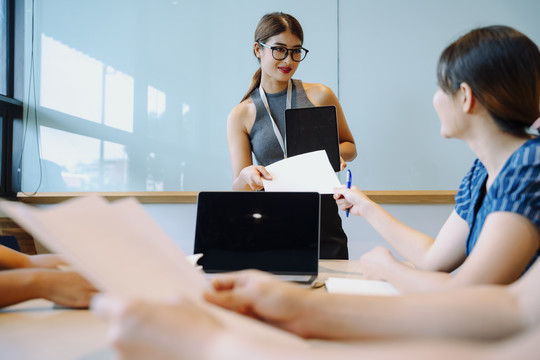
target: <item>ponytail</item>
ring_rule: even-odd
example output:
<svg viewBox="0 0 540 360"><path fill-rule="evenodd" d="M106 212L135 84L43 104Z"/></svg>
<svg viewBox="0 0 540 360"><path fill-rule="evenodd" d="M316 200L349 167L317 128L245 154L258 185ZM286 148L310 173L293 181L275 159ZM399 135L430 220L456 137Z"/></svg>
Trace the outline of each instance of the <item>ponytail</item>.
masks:
<svg viewBox="0 0 540 360"><path fill-rule="evenodd" d="M257 71L255 73L252 78L252 81L248 91L247 92L244 96L241 101L242 102L250 97L251 93L257 88L258 88L261 82L261 77L262 71L260 67L259 67Z"/></svg>

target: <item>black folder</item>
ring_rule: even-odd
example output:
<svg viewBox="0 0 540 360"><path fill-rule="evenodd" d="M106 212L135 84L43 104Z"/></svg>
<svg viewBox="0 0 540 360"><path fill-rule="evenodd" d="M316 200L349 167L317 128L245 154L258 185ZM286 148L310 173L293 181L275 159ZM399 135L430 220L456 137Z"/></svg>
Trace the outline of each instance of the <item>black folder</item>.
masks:
<svg viewBox="0 0 540 360"><path fill-rule="evenodd" d="M288 157L319 150L326 150L330 162L335 172L340 171L340 160L339 139L336 110L335 106L320 106L318 107L287 109L285 112L285 137L287 153Z"/></svg>

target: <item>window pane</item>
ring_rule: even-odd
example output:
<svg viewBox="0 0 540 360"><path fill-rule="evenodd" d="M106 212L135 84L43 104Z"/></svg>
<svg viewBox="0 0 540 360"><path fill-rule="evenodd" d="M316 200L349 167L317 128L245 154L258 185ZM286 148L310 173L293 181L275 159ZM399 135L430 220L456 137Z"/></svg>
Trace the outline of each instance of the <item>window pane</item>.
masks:
<svg viewBox="0 0 540 360"><path fill-rule="evenodd" d="M42 35L41 42L41 66L42 70L41 79L41 98L40 105L67 114L97 123L102 123L103 79L104 68L102 62L80 52L48 36Z"/></svg>
<svg viewBox="0 0 540 360"><path fill-rule="evenodd" d="M7 95L7 25L6 0L0 0L0 94Z"/></svg>
<svg viewBox="0 0 540 360"><path fill-rule="evenodd" d="M43 180L42 187L51 191L127 191L126 187L128 175L128 161L124 145L122 145L41 126L40 131ZM69 152L64 149L71 149Z"/></svg>

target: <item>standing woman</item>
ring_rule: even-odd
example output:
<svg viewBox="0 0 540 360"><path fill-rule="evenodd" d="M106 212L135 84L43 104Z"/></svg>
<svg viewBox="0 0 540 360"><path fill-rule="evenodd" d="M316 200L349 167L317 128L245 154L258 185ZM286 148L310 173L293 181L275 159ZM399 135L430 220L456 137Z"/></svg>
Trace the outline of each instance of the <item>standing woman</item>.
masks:
<svg viewBox="0 0 540 360"><path fill-rule="evenodd" d="M356 156L356 147L339 102L332 90L321 84L313 84L291 79L300 64L309 51L303 48L303 31L299 23L293 16L279 12L264 15L256 28L253 50L261 65L253 77L252 83L242 101L233 109L228 118L227 133L233 176L233 189L255 191L263 188L262 178L271 180L271 175L264 167L284 158L285 151L284 147L285 113L286 108L300 108L331 105L336 106L341 158L341 169L345 169L346 161L352 161ZM321 239L320 258L348 259L347 238L342 228L336 204L331 195L321 195ZM258 165L252 163L252 151L257 161Z"/></svg>
<svg viewBox="0 0 540 360"><path fill-rule="evenodd" d="M504 26L491 26L474 30L463 36L443 51L438 66L438 88L432 101L441 122L441 133L443 137L462 139L478 157L462 181L455 199L455 208L435 239L409 228L395 219L357 189L336 189L335 196L340 207L365 218L382 237L416 268L411 268L396 259L387 249L379 247L361 257L362 273L389 281L403 291L430 291L476 284L508 284L519 278L538 257L540 249L540 137L531 135L528 129L540 126L540 50L530 39L515 29ZM459 272L454 276L448 274L459 267Z"/></svg>

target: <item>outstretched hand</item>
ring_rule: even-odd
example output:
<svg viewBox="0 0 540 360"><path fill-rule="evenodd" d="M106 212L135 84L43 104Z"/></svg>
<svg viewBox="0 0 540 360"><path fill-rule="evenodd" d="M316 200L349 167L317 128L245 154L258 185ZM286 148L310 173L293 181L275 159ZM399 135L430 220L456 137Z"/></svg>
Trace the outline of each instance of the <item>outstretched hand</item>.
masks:
<svg viewBox="0 0 540 360"><path fill-rule="evenodd" d="M239 176L246 185L250 187L254 191L263 189L264 185L262 181L263 177L266 180L272 180L272 176L266 169L264 166L256 165L251 165L242 169Z"/></svg>
<svg viewBox="0 0 540 360"><path fill-rule="evenodd" d="M364 210L367 205L372 202L369 198L354 185L349 189L343 185L334 189L334 198L339 208L344 211L349 209L350 213L359 216L363 216Z"/></svg>
<svg viewBox="0 0 540 360"><path fill-rule="evenodd" d="M88 307L92 298L98 291L91 283L78 273L73 271L65 271L44 269L38 271L39 281L36 286L40 296L61 305L70 307L81 308Z"/></svg>
<svg viewBox="0 0 540 360"><path fill-rule="evenodd" d="M360 258L358 270L362 273L364 278L371 280L388 280L384 275L384 270L388 268L388 264L393 261L397 261L390 251L390 250L386 248L381 246L377 246L368 252L364 253Z"/></svg>
<svg viewBox="0 0 540 360"><path fill-rule="evenodd" d="M301 336L308 335L301 326L301 321L303 317L303 310L306 304L306 299L310 294L307 290L295 285L281 281L269 274L253 270L247 270L220 276L215 278L212 283L215 291L206 293L204 297L207 301L227 309L256 318Z"/></svg>

